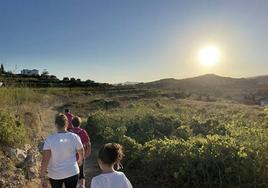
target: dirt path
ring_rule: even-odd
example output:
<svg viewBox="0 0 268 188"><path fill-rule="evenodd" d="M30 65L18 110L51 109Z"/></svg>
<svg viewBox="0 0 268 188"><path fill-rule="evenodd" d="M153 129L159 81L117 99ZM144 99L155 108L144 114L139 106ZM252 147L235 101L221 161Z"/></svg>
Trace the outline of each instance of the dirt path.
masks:
<svg viewBox="0 0 268 188"><path fill-rule="evenodd" d="M97 162L97 160L98 148L94 145L93 144L91 156L86 161L85 169L86 179L86 188L90 188L90 183L92 178L97 175L101 173L100 172Z"/></svg>
<svg viewBox="0 0 268 188"><path fill-rule="evenodd" d="M51 134L56 131L55 130L54 119L57 113L60 113L56 110L59 105L60 107L60 104L53 106L45 106L45 105L41 107L40 117L41 121L41 128L42 136L46 138L49 134Z"/></svg>
<svg viewBox="0 0 268 188"><path fill-rule="evenodd" d="M41 136L45 139L46 137L54 132L55 132L54 119L55 115L59 112L55 109L61 104L53 105L55 106L50 106L46 104L42 104L44 105L41 105L37 113L38 113L40 121L41 131ZM39 179L35 179L34 181L30 181L24 186L21 188L35 188L39 187L40 183Z"/></svg>

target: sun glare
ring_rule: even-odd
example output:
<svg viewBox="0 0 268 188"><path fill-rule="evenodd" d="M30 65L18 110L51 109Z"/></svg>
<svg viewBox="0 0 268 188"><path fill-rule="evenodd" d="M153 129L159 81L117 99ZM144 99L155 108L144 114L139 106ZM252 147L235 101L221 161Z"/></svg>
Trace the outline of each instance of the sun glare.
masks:
<svg viewBox="0 0 268 188"><path fill-rule="evenodd" d="M205 66L212 66L218 63L220 59L220 52L218 48L214 46L209 46L207 47L206 47L200 50L198 54L198 59L201 64Z"/></svg>

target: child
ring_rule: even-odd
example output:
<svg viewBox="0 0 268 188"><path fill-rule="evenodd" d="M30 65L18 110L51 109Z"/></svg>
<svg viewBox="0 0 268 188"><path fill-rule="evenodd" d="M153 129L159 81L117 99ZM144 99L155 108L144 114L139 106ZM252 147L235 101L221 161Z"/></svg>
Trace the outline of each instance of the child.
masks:
<svg viewBox="0 0 268 188"><path fill-rule="evenodd" d="M67 117L68 121L68 125L67 129L68 131L73 128L72 121L74 117L74 116L70 111L69 109L65 109L65 116Z"/></svg>
<svg viewBox="0 0 268 188"><path fill-rule="evenodd" d="M122 159L124 155L122 150L122 146L119 144L113 143L110 143L103 145L99 152L98 159L98 163L103 173L93 178L91 184L91 188L132 188L132 186L130 182L123 172L115 171L114 166L119 164Z"/></svg>
<svg viewBox="0 0 268 188"><path fill-rule="evenodd" d="M84 158L86 158L90 156L91 152L91 146L90 139L87 133L84 129L80 128L81 122L82 122L80 117L76 116L72 119L72 122L73 128L69 130L69 131L74 133L78 135L80 138L83 145L84 150L85 154ZM84 168L85 160L83 160L83 162L81 166L79 166L80 171L79 178L79 183L78 188L85 188L85 181Z"/></svg>

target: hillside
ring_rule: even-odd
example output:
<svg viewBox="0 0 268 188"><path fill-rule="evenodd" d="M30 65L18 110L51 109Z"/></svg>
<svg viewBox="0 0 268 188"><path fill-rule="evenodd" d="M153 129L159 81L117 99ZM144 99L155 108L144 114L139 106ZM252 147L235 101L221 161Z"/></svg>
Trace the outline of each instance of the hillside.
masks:
<svg viewBox="0 0 268 188"><path fill-rule="evenodd" d="M237 96L246 94L250 94L258 92L262 92L268 88L268 76L264 76L251 78L238 78L224 77L213 74L209 74L196 77L183 79L177 80L179 79L164 79L152 82L142 84L138 85L141 87L154 89L177 90L192 92L199 94L209 94L213 95L226 97L227 96Z"/></svg>
<svg viewBox="0 0 268 188"><path fill-rule="evenodd" d="M121 162L124 166L123 170L132 183L134 187L140 188L165 187L267 187L268 167L267 145L268 141L267 134L268 111L258 106L243 105L229 100L205 101L194 100L175 95L174 91L154 92L156 91L128 89L117 87L113 90L98 91L93 88L89 90L84 88L10 88L2 87L0 91L0 103L2 107L0 111L0 187L13 188L13 187L32 188L38 187L39 182L40 156L38 150L42 139L54 132L54 115L68 107L75 115L79 115L83 121L83 126L88 132L91 138L93 155L86 161L86 174L87 186L89 186L92 177L100 172L96 162L98 150L101 144L111 142L117 142L123 145L125 149L125 159Z"/></svg>
<svg viewBox="0 0 268 188"><path fill-rule="evenodd" d="M42 88L43 87L88 87L101 88L105 87L107 88L111 85L104 83L98 83L91 80L82 81L81 79L75 78L64 77L62 80L58 79L56 76L52 75L31 75L15 74L8 72L1 73L0 71L0 82L5 86L28 87Z"/></svg>

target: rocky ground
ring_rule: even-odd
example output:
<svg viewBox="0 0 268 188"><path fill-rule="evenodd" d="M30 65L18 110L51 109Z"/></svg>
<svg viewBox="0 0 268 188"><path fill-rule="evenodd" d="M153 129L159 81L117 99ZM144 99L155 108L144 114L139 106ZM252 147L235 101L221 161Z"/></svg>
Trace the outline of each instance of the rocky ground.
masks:
<svg viewBox="0 0 268 188"><path fill-rule="evenodd" d="M1 159L0 172L0 187L6 188L23 187L23 188L30 187L38 187L38 182L40 162L40 155L38 150L37 147L33 147L29 145L24 145L26 146L22 149L13 148L7 147L3 147L2 146L0 155Z"/></svg>

